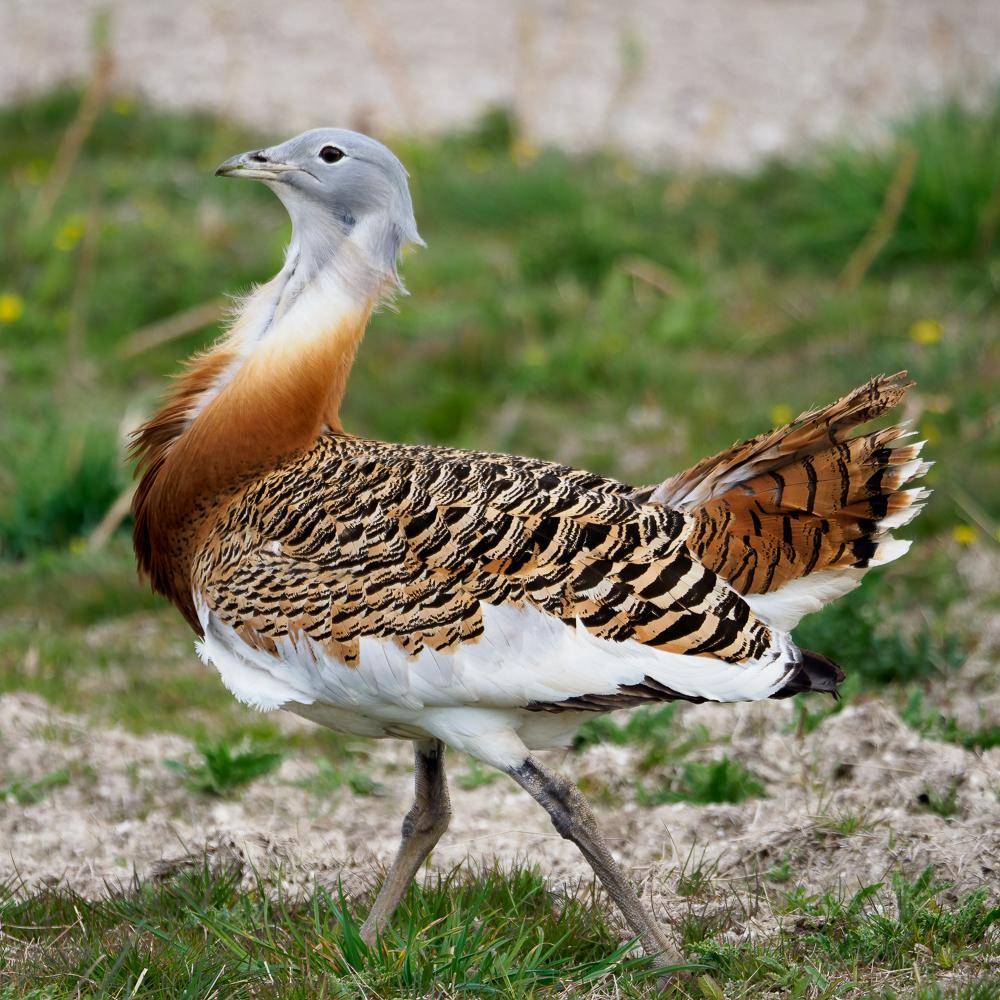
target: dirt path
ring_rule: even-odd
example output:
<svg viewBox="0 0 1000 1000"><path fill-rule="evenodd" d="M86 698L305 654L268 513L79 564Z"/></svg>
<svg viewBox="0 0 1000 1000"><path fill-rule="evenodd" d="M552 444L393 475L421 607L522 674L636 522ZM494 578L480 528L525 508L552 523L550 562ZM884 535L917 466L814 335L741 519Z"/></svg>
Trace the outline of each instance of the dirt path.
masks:
<svg viewBox="0 0 1000 1000"><path fill-rule="evenodd" d="M929 864L960 889L995 883L1000 866L1000 749L982 755L920 737L878 700L847 707L801 740L790 731L790 705L702 706L686 713L684 721L734 736L726 751L765 780L769 796L735 805L696 806L684 803L647 808L636 805L629 785L635 774L636 749L602 746L559 761L589 788L619 856L654 895L669 905L674 898L678 866L691 856L719 862L718 878L737 882L755 868L763 872L785 863L792 880L826 890L842 883L848 891L882 879L893 868L916 872ZM399 743L379 743L367 770L386 787L384 796L359 797L345 788L324 796L300 785L315 771L315 761L292 757L233 799L213 799L189 792L163 760L188 756L191 744L175 735L135 736L115 729L93 730L30 695L0 697L0 757L9 773L36 778L66 770L71 779L36 804L0 803L0 882L17 875L32 885L64 880L85 894L103 893L106 883L167 871L209 853L227 860L239 859L270 877L280 877L289 889L369 879L378 864L391 857L409 796L409 750ZM574 850L555 835L541 811L511 781L502 778L471 791L453 787L455 821L432 860L442 870L468 858L536 861L557 885L590 876ZM947 819L926 809L921 796L954 788L954 814ZM454 760L452 777L467 771L464 762ZM758 913L761 930L778 918Z"/></svg>
<svg viewBox="0 0 1000 1000"><path fill-rule="evenodd" d="M86 72L94 10L110 7L118 82L170 107L210 107L249 121L281 136L317 124L352 124L376 131L437 131L469 120L494 104L516 107L532 138L574 149L604 146L626 149L647 158L741 167L776 151L793 152L812 140L838 133L861 134L941 93L982 94L1000 77L1000 9L994 0L721 0L695 5L682 0L553 0L487 5L467 0L298 0L278 5L262 0L111 0L5 0L0 38L0 104Z"/></svg>

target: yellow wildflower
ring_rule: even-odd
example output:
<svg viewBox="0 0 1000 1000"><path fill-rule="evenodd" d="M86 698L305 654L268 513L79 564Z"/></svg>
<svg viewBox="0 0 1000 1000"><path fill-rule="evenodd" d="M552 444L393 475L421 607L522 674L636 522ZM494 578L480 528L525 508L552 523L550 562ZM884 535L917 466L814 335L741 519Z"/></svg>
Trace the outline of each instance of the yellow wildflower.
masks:
<svg viewBox="0 0 1000 1000"><path fill-rule="evenodd" d="M77 555L85 553L88 547L87 540L84 538L77 537L70 540L69 545L69 550L72 554Z"/></svg>
<svg viewBox="0 0 1000 1000"><path fill-rule="evenodd" d="M545 365L549 361L549 356L544 346L538 343L529 343L522 351L522 359L525 364L532 367L540 367Z"/></svg>
<svg viewBox="0 0 1000 1000"><path fill-rule="evenodd" d="M537 145L528 138L524 136L517 136L512 144L510 152L512 159L517 166L522 167L528 165L538 157L539 153L539 149Z"/></svg>
<svg viewBox="0 0 1000 1000"><path fill-rule="evenodd" d="M938 321L930 319L920 319L912 324L909 330L910 339L920 345L930 345L939 342L942 336L942 326Z"/></svg>
<svg viewBox="0 0 1000 1000"><path fill-rule="evenodd" d="M0 294L0 324L10 324L15 322L22 316L24 309L24 303L22 298L14 292Z"/></svg>
<svg viewBox="0 0 1000 1000"><path fill-rule="evenodd" d="M966 524L958 524L953 527L952 534L954 541L963 546L970 546L976 541L977 533L975 528Z"/></svg>
<svg viewBox="0 0 1000 1000"><path fill-rule="evenodd" d="M941 443L943 437L940 429L935 423L927 422L921 426L920 435L929 445L934 446Z"/></svg>
<svg viewBox="0 0 1000 1000"><path fill-rule="evenodd" d="M470 172L479 174L486 173L492 165L492 161L489 155L480 151L471 151L465 156L464 161L465 166Z"/></svg>
<svg viewBox="0 0 1000 1000"><path fill-rule="evenodd" d="M54 240L55 249L66 252L74 248L84 234L85 228L85 221L81 215L71 215L63 224L56 233Z"/></svg>
<svg viewBox="0 0 1000 1000"><path fill-rule="evenodd" d="M114 113L124 116L129 116L134 112L136 104L135 100L128 96L124 95L120 95L113 101L111 106Z"/></svg>
<svg viewBox="0 0 1000 1000"><path fill-rule="evenodd" d="M770 409L769 416L773 425L782 425L790 423L793 419L795 414L792 408L786 404L777 404Z"/></svg>

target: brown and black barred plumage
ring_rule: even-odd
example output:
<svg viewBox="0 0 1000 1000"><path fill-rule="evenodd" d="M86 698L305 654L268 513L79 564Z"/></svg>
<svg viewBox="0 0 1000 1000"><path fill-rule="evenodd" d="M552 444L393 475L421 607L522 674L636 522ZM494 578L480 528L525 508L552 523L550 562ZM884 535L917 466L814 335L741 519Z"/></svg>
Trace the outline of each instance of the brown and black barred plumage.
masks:
<svg viewBox="0 0 1000 1000"><path fill-rule="evenodd" d="M538 460L437 448L396 445L327 432L308 451L244 486L219 510L193 565L193 584L208 611L258 649L274 652L276 641L305 636L346 667L356 667L362 638L392 643L410 658L427 648L447 654L484 636L483 605L526 607L612 643L634 642L655 650L740 664L761 658L774 642L764 603L756 615L744 596L779 593L793 580L828 579L846 590L891 542L885 521L923 499L922 491L900 491L901 484L920 471L916 445L899 445L900 427L851 437L852 430L899 401L905 388L902 377L879 378L829 408L805 414L788 426L734 447L657 487L637 490L605 478ZM660 676L526 707L605 709L652 698L706 699L712 692L675 690ZM831 691L837 670L811 658L809 672L792 663L771 696L817 687Z"/></svg>

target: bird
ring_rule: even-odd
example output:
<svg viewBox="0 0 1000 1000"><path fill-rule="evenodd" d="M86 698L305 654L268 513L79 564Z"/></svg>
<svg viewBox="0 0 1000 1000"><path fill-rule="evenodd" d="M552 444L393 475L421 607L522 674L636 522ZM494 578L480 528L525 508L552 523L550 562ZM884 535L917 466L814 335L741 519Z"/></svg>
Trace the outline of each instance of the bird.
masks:
<svg viewBox="0 0 1000 1000"><path fill-rule="evenodd" d="M278 274L246 295L215 345L190 359L158 410L135 434L134 548L141 574L176 606L196 635L196 650L238 700L261 711L283 710L342 733L413 742L414 800L402 824L401 842L360 931L373 944L449 824L451 806L445 770L445 750L462 752L509 775L546 810L556 831L578 847L646 954L665 964L681 962L679 949L640 897L608 847L588 802L569 778L543 762L538 752L568 746L580 724L599 713L668 701L736 702L836 691L845 674L831 658L798 648L790 633L799 620L856 587L867 571L901 557L911 544L892 535L920 511L930 491L909 485L930 467L907 425L862 429L900 403L910 385L905 372L874 377L837 401L731 447L655 485L636 486L551 461L449 447L393 443L352 435L341 424L341 406L356 353L373 312L406 291L399 271L403 249L421 245L405 167L385 144L355 131L325 127L225 160L216 175L259 180L281 200L291 220L291 239Z"/></svg>

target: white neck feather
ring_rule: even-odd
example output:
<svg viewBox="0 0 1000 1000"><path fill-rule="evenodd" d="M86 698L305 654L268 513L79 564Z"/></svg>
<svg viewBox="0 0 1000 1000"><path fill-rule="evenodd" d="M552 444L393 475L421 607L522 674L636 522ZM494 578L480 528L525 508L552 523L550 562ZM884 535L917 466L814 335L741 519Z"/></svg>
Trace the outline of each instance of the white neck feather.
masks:
<svg viewBox="0 0 1000 1000"><path fill-rule="evenodd" d="M288 250L284 267L273 279L257 287L237 304L235 319L221 344L235 355L210 388L199 397L189 413L193 421L210 402L219 395L254 354L267 346L282 344L290 349L342 327L370 309L379 296L380 284L371 268L364 263L363 251L346 236L341 252L308 277L309 265L303 263L294 239Z"/></svg>

